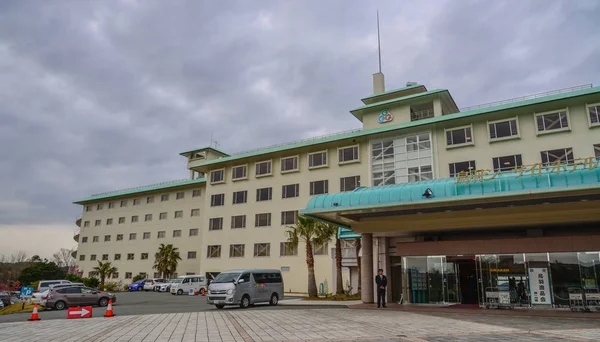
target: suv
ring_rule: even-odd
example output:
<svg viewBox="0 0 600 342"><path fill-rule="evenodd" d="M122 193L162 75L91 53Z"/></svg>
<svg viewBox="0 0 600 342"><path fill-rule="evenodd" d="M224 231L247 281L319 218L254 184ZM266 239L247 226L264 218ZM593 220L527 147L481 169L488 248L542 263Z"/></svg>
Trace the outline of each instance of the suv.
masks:
<svg viewBox="0 0 600 342"><path fill-rule="evenodd" d="M70 306L98 305L102 307L107 306L110 300L116 303L116 297L114 294L82 286L72 286L70 287L62 287L57 289L51 290L47 296L46 307L58 310L62 310Z"/></svg>
<svg viewBox="0 0 600 342"><path fill-rule="evenodd" d="M147 279L144 281L143 288L146 291L158 291L160 288L160 286L168 282L168 280L161 278L150 278L152 279Z"/></svg>
<svg viewBox="0 0 600 342"><path fill-rule="evenodd" d="M37 292L43 292L49 289L52 285L65 284L71 284L72 282L68 280L41 280L38 285Z"/></svg>

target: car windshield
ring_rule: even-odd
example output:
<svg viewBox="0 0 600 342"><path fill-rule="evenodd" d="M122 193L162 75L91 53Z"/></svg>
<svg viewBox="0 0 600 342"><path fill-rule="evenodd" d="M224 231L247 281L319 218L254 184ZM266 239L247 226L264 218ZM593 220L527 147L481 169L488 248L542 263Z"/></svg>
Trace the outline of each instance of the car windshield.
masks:
<svg viewBox="0 0 600 342"><path fill-rule="evenodd" d="M227 283L234 282L240 275L240 273L221 273L216 277L217 278L211 282L213 283Z"/></svg>

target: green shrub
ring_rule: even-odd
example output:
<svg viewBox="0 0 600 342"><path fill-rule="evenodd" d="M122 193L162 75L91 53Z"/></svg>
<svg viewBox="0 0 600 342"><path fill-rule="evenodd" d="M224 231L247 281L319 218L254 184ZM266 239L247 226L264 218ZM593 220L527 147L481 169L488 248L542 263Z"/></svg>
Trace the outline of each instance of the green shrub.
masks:
<svg viewBox="0 0 600 342"><path fill-rule="evenodd" d="M129 289L128 284L124 284L123 286L122 284L122 291L128 291Z"/></svg>
<svg viewBox="0 0 600 342"><path fill-rule="evenodd" d="M104 288L102 290L110 292L115 292L120 290L118 283L114 282L107 282L104 284Z"/></svg>
<svg viewBox="0 0 600 342"><path fill-rule="evenodd" d="M65 278L65 279L70 281L74 283L81 283L83 282L82 278L78 276L75 274L67 274Z"/></svg>
<svg viewBox="0 0 600 342"><path fill-rule="evenodd" d="M98 288L99 284L100 284L100 280L96 278L83 278L82 281L85 286L94 288Z"/></svg>
<svg viewBox="0 0 600 342"><path fill-rule="evenodd" d="M34 291L37 291L39 285L39 281L37 281L30 283L29 287L30 286L33 287Z"/></svg>

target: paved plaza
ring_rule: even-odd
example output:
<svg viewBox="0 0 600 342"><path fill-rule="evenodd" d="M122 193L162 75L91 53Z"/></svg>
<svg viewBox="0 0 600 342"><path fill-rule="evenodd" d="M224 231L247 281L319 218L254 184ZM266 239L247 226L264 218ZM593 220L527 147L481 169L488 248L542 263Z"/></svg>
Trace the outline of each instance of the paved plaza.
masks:
<svg viewBox="0 0 600 342"><path fill-rule="evenodd" d="M178 341L184 342L209 341L342 341L510 341L600 341L600 319L579 319L523 317L423 314L382 310L308 309L290 310L251 310L230 309L207 312L160 314L72 320L43 320L38 322L0 323L0 340L7 342L36 341L52 342L101 341L106 342L121 341L140 342L151 341L155 342Z"/></svg>

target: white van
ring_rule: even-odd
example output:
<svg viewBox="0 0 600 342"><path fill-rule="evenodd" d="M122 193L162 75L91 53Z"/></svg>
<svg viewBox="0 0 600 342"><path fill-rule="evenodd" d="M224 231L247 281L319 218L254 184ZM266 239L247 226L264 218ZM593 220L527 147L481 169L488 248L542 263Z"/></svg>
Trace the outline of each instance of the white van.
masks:
<svg viewBox="0 0 600 342"><path fill-rule="evenodd" d="M170 293L176 295L188 294L190 290L200 293L207 290L207 286L206 277L201 275L188 275L184 276L181 276L171 284Z"/></svg>
<svg viewBox="0 0 600 342"><path fill-rule="evenodd" d="M68 280L41 280L38 285L37 292L43 292L47 290L52 286L62 284L72 284L72 282Z"/></svg>

